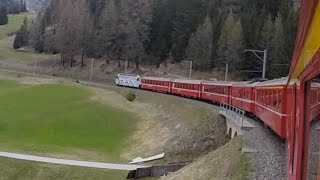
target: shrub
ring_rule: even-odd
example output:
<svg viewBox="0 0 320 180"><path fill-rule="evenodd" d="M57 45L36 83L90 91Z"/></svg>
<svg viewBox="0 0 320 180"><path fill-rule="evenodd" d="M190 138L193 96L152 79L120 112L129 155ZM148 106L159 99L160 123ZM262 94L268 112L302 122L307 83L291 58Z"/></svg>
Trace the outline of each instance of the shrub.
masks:
<svg viewBox="0 0 320 180"><path fill-rule="evenodd" d="M128 101L133 102L136 98L136 97L135 93L129 92L131 93L128 93L125 97Z"/></svg>

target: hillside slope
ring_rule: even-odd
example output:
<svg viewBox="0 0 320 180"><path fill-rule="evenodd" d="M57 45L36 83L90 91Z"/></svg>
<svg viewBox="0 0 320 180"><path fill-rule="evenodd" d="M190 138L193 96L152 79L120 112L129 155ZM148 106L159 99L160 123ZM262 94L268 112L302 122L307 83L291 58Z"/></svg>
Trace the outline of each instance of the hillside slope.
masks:
<svg viewBox="0 0 320 180"><path fill-rule="evenodd" d="M224 146L203 156L196 161L192 163L184 168L172 174L165 178L165 180L183 180L187 179L192 180L205 180L210 179L219 180L223 180L227 179L232 180L242 180L247 179L247 173L250 167L249 162L245 156L241 154L242 141L242 137L236 137Z"/></svg>

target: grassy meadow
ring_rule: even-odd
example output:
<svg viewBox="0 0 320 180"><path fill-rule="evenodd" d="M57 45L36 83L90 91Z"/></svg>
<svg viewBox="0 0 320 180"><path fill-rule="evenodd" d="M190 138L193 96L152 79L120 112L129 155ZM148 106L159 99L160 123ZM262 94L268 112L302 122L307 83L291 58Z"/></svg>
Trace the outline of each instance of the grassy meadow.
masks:
<svg viewBox="0 0 320 180"><path fill-rule="evenodd" d="M0 149L18 152L34 152L42 154L56 154L64 156L87 158L92 160L97 159L109 161L120 161L120 154L121 150L125 145L126 140L131 134L134 129L136 118L134 114L102 104L89 99L91 94L87 89L68 85L34 85L36 86L23 85L13 81L4 80L0 80Z"/></svg>
<svg viewBox="0 0 320 180"><path fill-rule="evenodd" d="M0 158L0 180L86 180L90 179L99 180L122 180L126 179L127 173L126 171L120 171L106 170L90 168L74 167L70 166L56 165L41 163L18 160L4 158Z"/></svg>

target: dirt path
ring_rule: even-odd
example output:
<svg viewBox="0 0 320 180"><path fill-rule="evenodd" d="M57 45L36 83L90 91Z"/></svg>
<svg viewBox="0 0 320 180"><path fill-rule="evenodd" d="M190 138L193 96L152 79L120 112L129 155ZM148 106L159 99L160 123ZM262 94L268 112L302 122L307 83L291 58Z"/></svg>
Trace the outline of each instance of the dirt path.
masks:
<svg viewBox="0 0 320 180"><path fill-rule="evenodd" d="M4 152L0 152L0 157L4 157L9 158L23 160L39 162L55 164L66 165L75 166L86 167L102 169L117 170L125 170L129 171L131 170L135 170L138 168L148 167L147 166L135 165L122 164L106 163L97 162L85 161L71 160L65 159L61 159L45 157L36 156L21 154Z"/></svg>

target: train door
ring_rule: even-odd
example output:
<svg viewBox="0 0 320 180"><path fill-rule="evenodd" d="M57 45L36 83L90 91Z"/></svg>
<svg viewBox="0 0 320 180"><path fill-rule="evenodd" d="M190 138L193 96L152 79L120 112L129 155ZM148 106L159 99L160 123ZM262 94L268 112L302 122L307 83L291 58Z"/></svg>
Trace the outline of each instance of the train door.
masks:
<svg viewBox="0 0 320 180"><path fill-rule="evenodd" d="M307 81L300 80L294 85L290 85L287 90L288 94L288 118L289 120L287 125L288 135L287 139L288 145L288 155L289 159L288 164L288 170L289 174L288 179L292 179L295 180L299 179L316 180L320 180L320 158L319 160L320 152L320 123L319 119L312 115L313 108L315 108L314 103L314 98L318 99L314 95L314 84L320 82L320 75Z"/></svg>
<svg viewBox="0 0 320 180"><path fill-rule="evenodd" d="M315 180L320 179L320 167L319 165L320 161L319 157L320 153L320 123L319 119L315 114L318 110L318 103L319 105L317 94L316 96L318 89L319 89L318 84L320 81L320 76L318 76L309 81L306 85L306 100L305 109L306 113L305 117L307 121L306 124L306 136L308 136L308 140L306 142L305 148L305 152L307 152L307 155L305 155L305 163L307 167L305 174L306 174L308 180Z"/></svg>

